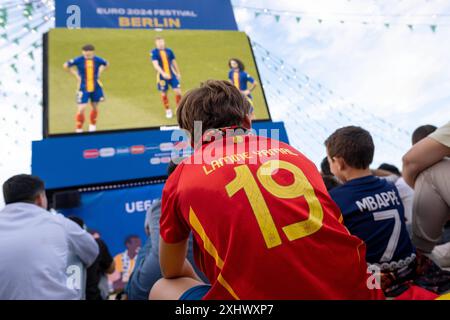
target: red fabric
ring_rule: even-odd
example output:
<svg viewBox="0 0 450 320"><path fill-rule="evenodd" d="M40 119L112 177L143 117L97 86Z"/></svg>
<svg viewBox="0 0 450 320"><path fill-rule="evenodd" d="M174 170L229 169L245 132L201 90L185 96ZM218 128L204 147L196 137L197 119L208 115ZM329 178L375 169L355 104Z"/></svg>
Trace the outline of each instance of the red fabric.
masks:
<svg viewBox="0 0 450 320"><path fill-rule="evenodd" d="M369 290L367 286L367 267L365 259L365 246L360 239L349 234L347 230L338 220L341 214L335 203L331 200L321 177L314 164L299 152L287 145L278 141L254 136L242 136L237 139L233 137L217 141L201 146L203 154L213 154L213 161L204 161L198 164L188 164L201 159L200 149L178 166L165 185L162 198L162 213L160 223L160 233L165 242L176 243L187 238L191 229L194 230L196 260L198 265L210 280L212 287L204 299L229 299L236 298L223 284L225 280L239 299L385 299L380 290ZM263 186L258 171L262 164L272 159L263 154L282 149L284 154L279 153L279 159L293 165L301 170L310 184L303 182L294 183L294 175L288 170L281 169L271 175L274 181L292 191L291 185L303 194L290 199L276 196ZM310 207L303 193L317 197L323 212L321 227L313 234L289 241L283 227L306 220L310 217ZM236 149L232 154L248 154L245 163L251 174L239 183L253 182L253 189L240 189L230 196L226 188L232 181L236 182L237 168L245 166L241 163L230 163L218 166L221 151L227 146ZM265 202L280 240L279 244L269 248L250 202L259 208ZM190 219L190 209L192 209L223 264L217 262L205 248L204 236L198 233Z"/></svg>
<svg viewBox="0 0 450 320"><path fill-rule="evenodd" d="M90 122L92 125L96 125L97 115L98 117L98 111L94 109L92 109L90 113Z"/></svg>
<svg viewBox="0 0 450 320"><path fill-rule="evenodd" d="M409 289L404 292L400 295L395 298L395 300L434 300L439 297L439 295L433 292L427 290L418 286L412 285Z"/></svg>
<svg viewBox="0 0 450 320"><path fill-rule="evenodd" d="M169 109L169 103L168 96L166 95L161 95L161 98L165 109Z"/></svg>
<svg viewBox="0 0 450 320"><path fill-rule="evenodd" d="M84 113L82 112L78 112L76 115L76 127L77 129L81 129L83 126L85 119Z"/></svg>
<svg viewBox="0 0 450 320"><path fill-rule="evenodd" d="M176 105L178 106L181 100L182 96L177 94L175 96L176 101Z"/></svg>

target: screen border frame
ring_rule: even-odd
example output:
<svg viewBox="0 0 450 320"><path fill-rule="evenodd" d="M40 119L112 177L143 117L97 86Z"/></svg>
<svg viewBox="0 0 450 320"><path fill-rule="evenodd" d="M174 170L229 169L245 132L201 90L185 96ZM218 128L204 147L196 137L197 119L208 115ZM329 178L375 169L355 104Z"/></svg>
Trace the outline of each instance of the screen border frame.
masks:
<svg viewBox="0 0 450 320"><path fill-rule="evenodd" d="M176 127L176 124L172 125L151 126L147 127L101 130L93 132L74 133L63 133L51 134L49 131L49 82L48 84L49 78L48 74L49 70L48 63L48 56L49 34L51 30L57 28L53 28L43 34L43 51L42 49L43 57L43 73L42 77L43 81L42 87L43 93L43 118L42 129L43 138L61 137L79 135L91 135L112 133L121 132L152 130L160 130L164 127ZM245 32L247 38L258 79L262 83L258 83L261 89L264 102L266 106L268 117L267 119L260 119L254 120L252 122L273 121L264 89L264 88L254 52L250 38ZM239 33L243 31L235 31Z"/></svg>

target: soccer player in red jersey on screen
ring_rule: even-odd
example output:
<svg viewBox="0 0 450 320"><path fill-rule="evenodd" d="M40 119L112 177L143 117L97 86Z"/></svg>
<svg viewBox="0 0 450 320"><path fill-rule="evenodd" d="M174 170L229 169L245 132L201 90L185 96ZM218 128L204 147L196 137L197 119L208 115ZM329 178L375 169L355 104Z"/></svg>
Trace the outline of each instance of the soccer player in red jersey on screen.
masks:
<svg viewBox="0 0 450 320"><path fill-rule="evenodd" d="M176 103L177 107L181 99L181 87L180 83L181 75L174 53L170 48L166 48L165 41L162 37L156 37L155 42L156 47L151 52L151 57L153 66L157 73L157 89L161 92L161 97L166 113L166 118L172 118L173 114L169 104L167 93L170 85L175 94Z"/></svg>
<svg viewBox="0 0 450 320"><path fill-rule="evenodd" d="M377 282L371 282L367 270L364 242L349 233L342 223L341 213L330 197L315 165L297 150L280 141L251 134L250 103L231 82L211 80L184 95L177 111L178 124L189 133L195 150L192 156L182 161L168 179L163 191L160 225L160 263L163 276L152 288L149 299L179 299L184 300L209 299L384 299ZM194 237L194 253L196 263L209 279L210 286L201 282L186 259L187 239L192 230ZM194 120L202 122L201 135L194 134Z"/></svg>
<svg viewBox="0 0 450 320"><path fill-rule="evenodd" d="M64 68L74 75L77 80L77 99L78 109L76 115L76 133L82 133L85 119L85 110L90 100L91 106L89 130L91 132L96 131L98 112L98 104L105 100L102 85L100 81L100 77L103 71L107 69L109 65L107 61L102 58L95 55L95 47L89 44L82 47L82 55L66 62L63 66Z"/></svg>

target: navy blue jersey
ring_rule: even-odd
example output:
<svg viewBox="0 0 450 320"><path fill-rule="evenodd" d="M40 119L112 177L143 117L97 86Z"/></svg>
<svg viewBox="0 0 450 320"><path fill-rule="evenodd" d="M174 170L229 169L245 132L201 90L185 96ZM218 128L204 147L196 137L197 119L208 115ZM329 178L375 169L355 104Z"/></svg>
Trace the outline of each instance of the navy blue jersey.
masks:
<svg viewBox="0 0 450 320"><path fill-rule="evenodd" d="M109 63L100 57L94 55L93 59L87 59L82 56L80 56L66 62L69 67L76 66L80 77L81 78L81 82L79 90L85 92L93 92L98 89L100 85L98 81L98 75L100 66L105 66Z"/></svg>
<svg viewBox="0 0 450 320"><path fill-rule="evenodd" d="M410 263L415 258L415 250L411 242L406 228L404 216L404 208L395 185L388 181L374 176L368 176L349 181L343 185L335 188L330 191L330 195L340 208L343 216L345 226L347 227L351 234L355 235L364 241L367 247L366 255L366 259L368 263L381 265L382 269L396 269Z"/></svg>
<svg viewBox="0 0 450 320"><path fill-rule="evenodd" d="M254 78L244 71L239 71L232 69L231 69L228 74L229 79L239 90L243 91L247 90L248 86L248 82L252 83L252 85L255 81Z"/></svg>
<svg viewBox="0 0 450 320"><path fill-rule="evenodd" d="M169 75L169 79L173 78L175 76L173 71L172 68L173 61L175 60L175 55L172 50L168 48L164 49L158 49L156 48L151 51L151 60L154 61L158 61L158 63L161 68L165 73Z"/></svg>

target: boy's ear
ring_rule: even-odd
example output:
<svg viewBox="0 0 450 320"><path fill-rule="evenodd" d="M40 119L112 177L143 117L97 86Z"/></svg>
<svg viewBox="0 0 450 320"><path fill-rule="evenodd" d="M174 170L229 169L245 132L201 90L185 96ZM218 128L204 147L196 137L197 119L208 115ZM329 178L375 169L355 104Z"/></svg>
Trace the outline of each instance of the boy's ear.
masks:
<svg viewBox="0 0 450 320"><path fill-rule="evenodd" d="M336 156L338 157L333 157L333 158L336 163L338 170L342 171L346 169L347 165L345 161L342 157L340 157Z"/></svg>
<svg viewBox="0 0 450 320"><path fill-rule="evenodd" d="M242 123L242 125L245 129L250 130L252 128L252 124L251 115L247 114L244 119Z"/></svg>

